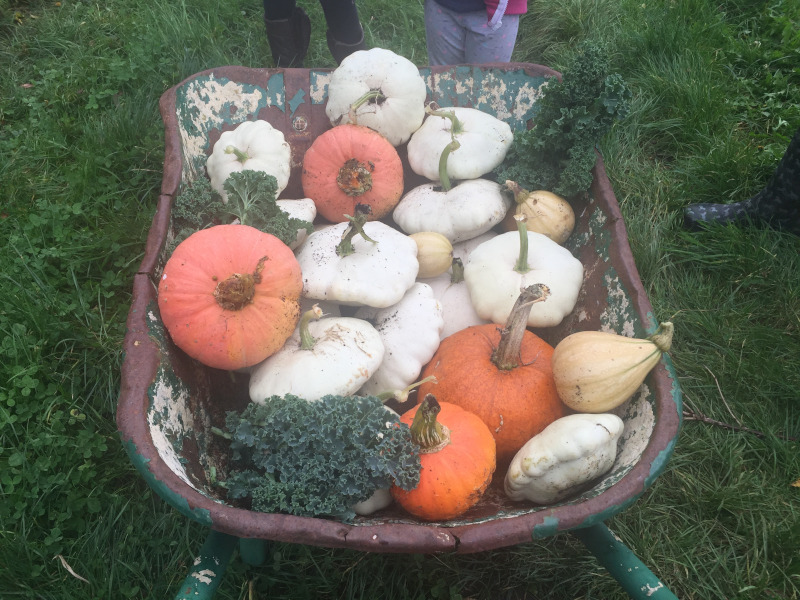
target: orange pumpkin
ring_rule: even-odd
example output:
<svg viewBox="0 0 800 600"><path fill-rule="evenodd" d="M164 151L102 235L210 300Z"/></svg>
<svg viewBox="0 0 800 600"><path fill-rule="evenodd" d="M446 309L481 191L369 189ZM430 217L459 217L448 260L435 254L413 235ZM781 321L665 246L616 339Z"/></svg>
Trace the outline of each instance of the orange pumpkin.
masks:
<svg viewBox="0 0 800 600"><path fill-rule="evenodd" d="M210 367L232 370L255 365L281 348L294 330L300 316L299 299L303 286L300 267L290 248L274 236L246 225L220 225L197 231L179 244L166 263L158 288L158 304L162 320L175 344L190 356Z"/></svg>
<svg viewBox="0 0 800 600"><path fill-rule="evenodd" d="M452 404L438 402L433 395L428 395L422 402L402 415L401 421L410 425L412 438L420 447L420 457L421 467L419 484L409 492L395 485L391 489L391 493L396 502L408 512L424 521L440 521L454 518L464 513L478 502L489 485L495 470L495 443L491 433L483 422L476 416Z"/></svg>
<svg viewBox="0 0 800 600"><path fill-rule="evenodd" d="M328 130L316 138L304 156L302 175L304 194L314 200L318 213L329 221L336 223L347 221L345 215L354 215L355 205L360 204L369 206L371 210L369 220L377 220L387 215L399 201L403 191L403 169L401 160L396 150L388 140L379 133L367 127L351 124L341 124Z"/></svg>
<svg viewBox="0 0 800 600"><path fill-rule="evenodd" d="M445 338L422 372L421 377L434 376L437 383L429 382L420 386L418 392L420 398L432 392L443 402L453 403L479 416L493 434L497 445L497 457L498 469L505 469L519 449L531 438L552 422L568 413L557 393L551 363L553 347L526 328L527 317L533 303L544 299L548 295L547 288L534 285L522 291L503 330L494 324L476 325L456 332Z"/></svg>

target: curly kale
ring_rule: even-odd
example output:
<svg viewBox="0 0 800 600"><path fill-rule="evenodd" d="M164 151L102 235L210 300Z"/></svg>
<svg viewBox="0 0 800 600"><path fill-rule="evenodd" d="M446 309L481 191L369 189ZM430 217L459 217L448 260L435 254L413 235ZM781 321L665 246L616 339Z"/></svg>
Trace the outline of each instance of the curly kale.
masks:
<svg viewBox="0 0 800 600"><path fill-rule="evenodd" d="M260 171L246 170L232 173L224 183L224 189L227 196L227 203L223 202L221 195L211 188L210 182L204 178L200 178L182 190L173 203L172 210L175 238L170 251L195 231L215 225L237 222L254 227L277 237L287 245L295 239L299 229L313 230L313 226L310 222L292 217L280 209L276 202L277 182L276 177Z"/></svg>
<svg viewBox="0 0 800 600"><path fill-rule="evenodd" d="M528 190L546 190L568 197L584 192L590 187L592 180L591 170L596 160L595 145L611 128L615 121L627 116L631 93L619 74L608 74L609 64L606 50L591 42L584 42L570 64L562 72L562 80L551 78L544 90L540 109L532 129L515 133L514 141L502 165L495 170L494 174L498 181L512 180Z"/></svg>
<svg viewBox="0 0 800 600"><path fill-rule="evenodd" d="M417 445L412 440L408 426L400 423L396 414L387 410L376 396L327 396L313 403L288 394L283 397L273 396L261 404L252 403L240 413L229 412L226 419L226 437L231 440L232 468L225 485L230 499L249 500L254 511L279 512L302 516L322 516L350 520L354 519L353 505L370 497L375 490L388 487L393 483L404 489L413 489L419 482L420 463Z"/></svg>

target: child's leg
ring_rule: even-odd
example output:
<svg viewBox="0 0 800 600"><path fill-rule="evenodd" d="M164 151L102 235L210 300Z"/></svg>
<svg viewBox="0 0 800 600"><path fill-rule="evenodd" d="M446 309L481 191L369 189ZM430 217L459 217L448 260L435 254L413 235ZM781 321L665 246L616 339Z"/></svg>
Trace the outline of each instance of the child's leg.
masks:
<svg viewBox="0 0 800 600"><path fill-rule="evenodd" d="M466 52L466 63L475 64L502 62L510 62L517 38L519 23L519 15L504 15L502 19L502 25L494 31L489 28L486 12L470 13L465 14L466 36L465 46Z"/></svg>
<svg viewBox="0 0 800 600"><path fill-rule="evenodd" d="M425 0L425 16L426 38L429 65L451 65L462 64L466 63L465 42L465 30L460 20L461 15L443 7L433 0Z"/></svg>

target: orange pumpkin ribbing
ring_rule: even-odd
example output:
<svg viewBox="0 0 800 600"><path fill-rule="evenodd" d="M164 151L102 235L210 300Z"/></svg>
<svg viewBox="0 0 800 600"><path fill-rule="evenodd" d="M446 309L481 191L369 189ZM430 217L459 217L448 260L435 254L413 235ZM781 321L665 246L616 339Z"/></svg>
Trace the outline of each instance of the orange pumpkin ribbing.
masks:
<svg viewBox="0 0 800 600"><path fill-rule="evenodd" d="M429 393L433 394L441 401L455 404L479 416L493 434L497 444L497 457L498 469L505 468L519 449L531 438L555 420L567 414L567 410L557 394L551 364L553 347L529 330L524 331L518 367L502 371L492 361L493 352L500 342L501 331L495 323L470 327L454 333L443 340L437 351L421 373L421 378L435 376L437 383L426 382L418 389L418 399Z"/></svg>
<svg viewBox="0 0 800 600"><path fill-rule="evenodd" d="M159 284L158 305L162 320L176 345L193 358L208 366L221 369L239 369L257 364L281 348L295 328L300 316L299 299L303 287L300 267L291 249L276 237L245 225L220 225L196 232L179 244L167 262Z"/></svg>
<svg viewBox="0 0 800 600"><path fill-rule="evenodd" d="M396 150L386 138L379 133L366 127L352 124L341 124L328 130L317 137L306 152L303 162L302 179L304 194L314 200L318 213L327 220L334 223L347 221L345 215L353 216L357 204L369 205L371 212L368 220L377 220L387 215L399 201L404 187L402 162Z"/></svg>
<svg viewBox="0 0 800 600"><path fill-rule="evenodd" d="M392 496L406 511L425 521L438 521L452 519L464 513L478 502L489 485L495 469L495 442L487 427L478 417L453 404L440 403L441 410L437 416L437 421L449 430L450 441L439 450L420 454L421 468L419 485L408 492L394 485L391 489ZM402 422L410 425L421 405L416 405L400 417Z"/></svg>

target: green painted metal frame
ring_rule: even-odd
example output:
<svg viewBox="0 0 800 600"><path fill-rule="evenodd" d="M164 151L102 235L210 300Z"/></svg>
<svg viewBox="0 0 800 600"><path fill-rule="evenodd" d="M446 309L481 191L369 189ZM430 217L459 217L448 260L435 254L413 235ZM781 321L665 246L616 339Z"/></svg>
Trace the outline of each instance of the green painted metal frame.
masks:
<svg viewBox="0 0 800 600"><path fill-rule="evenodd" d="M589 495L574 502L529 513L502 505L496 519L482 515L458 523L419 524L395 517L351 526L326 520L254 513L226 506L191 486L167 465L152 441L148 416L165 361L180 372L194 369L189 363L173 365L174 349L158 325L154 285L164 258L163 250L170 233L170 205L183 183L201 174L206 153L221 131L204 111L206 101L231 127L248 118L265 118L292 137L293 176L283 197L302 197L297 174L306 148L328 124L324 120L325 83L330 72L293 69L252 69L224 67L197 74L162 95L161 106L167 134L162 192L140 270L134 280L134 299L129 316L117 419L123 443L134 465L157 493L183 515L212 529L178 598L211 598L236 547L245 563L260 564L265 558L269 539L382 552L475 552L547 537L567 530L577 535L633 598L674 598L663 585L603 523L632 504L663 471L672 452L681 422L681 394L671 361L666 355L647 381L658 401L657 425L637 464L598 495ZM628 248L626 230L599 154L590 196L603 199L602 211L590 202L582 207L589 229L576 232L573 250L590 268L602 270L602 289L593 289L609 307L624 294L624 306L601 317L574 316L568 328L634 328L626 333L639 336L653 332L657 325ZM530 125L541 84L558 73L540 65L512 64L420 69L436 98L471 98L471 104L492 112L508 105L506 95L517 92L514 106L524 104L521 111L501 115L518 129ZM201 94L182 113L187 94ZM194 143L206 146L193 154L186 149ZM182 386L180 374L170 384Z"/></svg>

